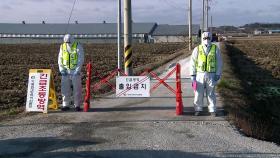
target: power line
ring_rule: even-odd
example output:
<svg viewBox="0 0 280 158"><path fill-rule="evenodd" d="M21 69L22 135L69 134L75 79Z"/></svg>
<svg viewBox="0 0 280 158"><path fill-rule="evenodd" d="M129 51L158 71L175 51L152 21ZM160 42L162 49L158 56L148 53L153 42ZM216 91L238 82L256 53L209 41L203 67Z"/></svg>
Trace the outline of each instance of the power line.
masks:
<svg viewBox="0 0 280 158"><path fill-rule="evenodd" d="M170 1L164 0L163 0L166 4L176 9L180 9L185 11L186 9L187 8L179 7L177 6L172 3L168 2Z"/></svg>
<svg viewBox="0 0 280 158"><path fill-rule="evenodd" d="M72 15L76 2L76 0L74 0L74 2L69 16L66 29L65 34L68 33L68 30L70 22Z"/></svg>

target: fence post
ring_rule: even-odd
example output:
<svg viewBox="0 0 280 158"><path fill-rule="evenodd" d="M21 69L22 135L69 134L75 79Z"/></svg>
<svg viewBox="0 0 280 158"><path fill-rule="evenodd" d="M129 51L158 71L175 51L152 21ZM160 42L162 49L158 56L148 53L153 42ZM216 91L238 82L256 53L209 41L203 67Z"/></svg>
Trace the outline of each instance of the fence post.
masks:
<svg viewBox="0 0 280 158"><path fill-rule="evenodd" d="M181 82L181 74L180 76L181 71L181 67L179 63L177 63L176 66L176 115L182 115L183 113L183 106L182 97Z"/></svg>
<svg viewBox="0 0 280 158"><path fill-rule="evenodd" d="M89 62L86 67L87 71L87 75L86 86L86 93L84 101L84 112L88 112L88 110L90 106L90 91L91 75L91 70L92 66L91 62Z"/></svg>

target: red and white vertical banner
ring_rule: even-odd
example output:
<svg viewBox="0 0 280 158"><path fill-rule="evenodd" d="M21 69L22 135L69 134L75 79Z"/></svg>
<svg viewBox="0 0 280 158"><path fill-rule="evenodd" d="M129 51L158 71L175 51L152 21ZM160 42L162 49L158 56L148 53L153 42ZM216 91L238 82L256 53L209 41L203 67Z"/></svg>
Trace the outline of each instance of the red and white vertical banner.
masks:
<svg viewBox="0 0 280 158"><path fill-rule="evenodd" d="M48 107L49 92L51 75L51 70L49 69L30 69L29 74L28 87L26 105L26 111L29 112L40 112L47 113Z"/></svg>

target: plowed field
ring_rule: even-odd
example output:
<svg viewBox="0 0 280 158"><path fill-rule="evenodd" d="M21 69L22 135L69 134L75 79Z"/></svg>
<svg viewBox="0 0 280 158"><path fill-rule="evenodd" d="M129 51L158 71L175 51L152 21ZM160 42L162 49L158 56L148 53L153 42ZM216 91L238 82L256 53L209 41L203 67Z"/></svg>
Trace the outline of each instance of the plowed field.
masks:
<svg viewBox="0 0 280 158"><path fill-rule="evenodd" d="M60 77L58 71L57 59L59 48L59 44L27 44L25 45L0 45L0 54L1 58L0 63L0 110L6 109L12 107L25 106L26 90L28 82L28 75L29 69L36 68L41 69L43 68L52 69L54 76L57 94L60 96ZM101 73L102 77L117 67L117 48L116 44L95 44L93 45L89 44L84 46L85 52L85 62L84 67L82 70L83 85L84 85L86 76L85 75L85 66L88 61L92 61L94 69ZM133 46L133 54L134 68L162 60L175 52L176 50L184 48L185 44L137 44ZM96 76L93 75L93 80L97 80Z"/></svg>

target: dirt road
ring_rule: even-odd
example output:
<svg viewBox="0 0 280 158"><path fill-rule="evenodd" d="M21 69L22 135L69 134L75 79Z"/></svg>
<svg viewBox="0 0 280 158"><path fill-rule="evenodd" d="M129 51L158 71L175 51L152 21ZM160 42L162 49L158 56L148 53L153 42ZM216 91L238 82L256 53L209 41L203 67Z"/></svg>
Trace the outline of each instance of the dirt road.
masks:
<svg viewBox="0 0 280 158"><path fill-rule="evenodd" d="M158 157L162 158L177 157L200 158L227 157L280 157L280 147L272 143L249 138L240 134L237 130L228 123L225 119L221 101L218 102L219 117L212 117L207 115L196 117L193 116L192 98L193 94L189 79L183 79L183 90L184 116L175 116L175 98L171 98L172 95L165 87L161 86L151 95L157 98L119 99L104 99L94 100L90 103L92 108L89 113L79 112L51 112L48 114L29 115L19 119L3 122L1 122L0 129L0 157L57 157L61 158L82 157L89 158L96 157L100 158L119 157L135 158L150 157ZM187 78L188 71L189 57L179 61L182 65L182 77ZM171 69L174 64L171 64L166 67L166 73ZM171 85L175 85L169 81Z"/></svg>

